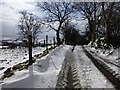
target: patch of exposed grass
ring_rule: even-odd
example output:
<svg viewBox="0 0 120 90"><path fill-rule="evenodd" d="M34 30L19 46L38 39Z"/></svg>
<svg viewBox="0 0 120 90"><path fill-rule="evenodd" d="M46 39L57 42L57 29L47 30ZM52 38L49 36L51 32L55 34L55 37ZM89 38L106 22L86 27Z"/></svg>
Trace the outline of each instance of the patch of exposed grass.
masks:
<svg viewBox="0 0 120 90"><path fill-rule="evenodd" d="M4 78L11 77L13 74L14 76L14 71L10 68L8 68L4 73L4 74L0 79L3 80Z"/></svg>
<svg viewBox="0 0 120 90"><path fill-rule="evenodd" d="M14 70L19 70L19 71L24 69L28 69L28 64L21 63L16 65L15 65L11 68Z"/></svg>

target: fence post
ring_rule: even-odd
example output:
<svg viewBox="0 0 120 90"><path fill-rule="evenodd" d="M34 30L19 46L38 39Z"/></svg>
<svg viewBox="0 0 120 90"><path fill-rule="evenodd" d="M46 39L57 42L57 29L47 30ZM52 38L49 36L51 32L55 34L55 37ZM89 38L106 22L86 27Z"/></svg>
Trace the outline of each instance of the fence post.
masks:
<svg viewBox="0 0 120 90"><path fill-rule="evenodd" d="M50 44L52 48L52 40L50 40Z"/></svg>
<svg viewBox="0 0 120 90"><path fill-rule="evenodd" d="M53 37L54 47L55 49L55 37Z"/></svg>
<svg viewBox="0 0 120 90"><path fill-rule="evenodd" d="M28 38L29 51L29 65L32 65L32 36L30 34Z"/></svg>
<svg viewBox="0 0 120 90"><path fill-rule="evenodd" d="M120 46L118 49L118 59L120 59ZM120 68L118 68L118 74L120 74ZM120 65L120 60L118 60L118 65Z"/></svg>
<svg viewBox="0 0 120 90"><path fill-rule="evenodd" d="M39 46L41 46L41 43L39 41Z"/></svg>
<svg viewBox="0 0 120 90"><path fill-rule="evenodd" d="M48 53L48 35L46 35L46 49Z"/></svg>
<svg viewBox="0 0 120 90"><path fill-rule="evenodd" d="M44 39L44 48L46 45L46 43Z"/></svg>

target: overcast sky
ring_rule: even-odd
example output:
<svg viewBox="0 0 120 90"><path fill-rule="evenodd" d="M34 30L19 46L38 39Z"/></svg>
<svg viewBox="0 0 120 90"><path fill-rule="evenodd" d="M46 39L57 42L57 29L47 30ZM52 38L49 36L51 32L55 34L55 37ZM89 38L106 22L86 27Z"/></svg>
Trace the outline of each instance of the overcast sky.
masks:
<svg viewBox="0 0 120 90"><path fill-rule="evenodd" d="M3 21L1 22L2 24L2 34L5 35L11 35L9 36L13 35L17 35L18 31L19 31L17 27L18 21L20 17L19 11L26 10L27 10L32 13L36 14L40 13L39 15L40 17L41 13L36 11L39 11L37 10L35 0L4 0L4 2L2 2L2 7L0 9L1 9L0 11L2 11L2 14L0 14L2 18L0 18L0 21Z"/></svg>
<svg viewBox="0 0 120 90"><path fill-rule="evenodd" d="M2 35L11 36L17 36L19 31L18 27L17 29L17 24L20 17L19 11L26 10L28 10L30 12L40 16L41 17L43 16L40 10L38 10L38 8L36 6L36 0L2 0L2 2L0 2L0 18L1 16L0 21L1 28L0 29L2 33ZM44 35L49 33L50 36L54 36L55 34L55 32L53 31L49 31L51 32L46 32L41 34L43 37ZM79 26L81 30L82 28L83 30L85 23L86 25L86 21L81 21L78 23L82 24ZM46 1L44 0L38 0L42 2L42 1Z"/></svg>

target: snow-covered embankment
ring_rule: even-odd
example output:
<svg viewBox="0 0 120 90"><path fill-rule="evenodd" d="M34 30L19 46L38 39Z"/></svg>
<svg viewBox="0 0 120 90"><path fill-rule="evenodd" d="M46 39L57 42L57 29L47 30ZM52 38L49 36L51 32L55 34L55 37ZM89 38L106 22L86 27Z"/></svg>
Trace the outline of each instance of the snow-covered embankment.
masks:
<svg viewBox="0 0 120 90"><path fill-rule="evenodd" d="M58 47L54 50L52 50L49 54L44 57L41 57L43 58L37 60L29 69L30 70L24 70L15 72L15 75L11 76L13 77L7 78L5 79L2 84L2 88L54 88L56 87L56 83L58 78L58 75L61 69L63 61L64 61L65 55L67 51L71 46L64 45L59 47Z"/></svg>

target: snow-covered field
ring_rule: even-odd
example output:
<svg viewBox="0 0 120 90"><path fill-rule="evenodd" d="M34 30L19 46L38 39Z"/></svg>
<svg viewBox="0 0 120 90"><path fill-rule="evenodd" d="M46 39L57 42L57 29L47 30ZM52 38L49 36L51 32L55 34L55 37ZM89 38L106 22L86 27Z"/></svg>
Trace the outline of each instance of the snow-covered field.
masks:
<svg viewBox="0 0 120 90"><path fill-rule="evenodd" d="M0 75L8 68L13 66L17 64L25 61L28 60L28 56L29 58L28 53L28 48L22 48L24 47L18 48L20 47L13 49L0 49ZM42 47L36 47L34 49L33 47L33 52L32 52L34 57L35 54L37 54L43 51L44 50L46 49Z"/></svg>
<svg viewBox="0 0 120 90"><path fill-rule="evenodd" d="M29 70L16 71L14 75L12 77L4 79L1 84L1 87L4 88L54 88L56 87L56 83L58 78L58 75L61 69L63 61L64 61L65 56L66 52L70 49L71 46L66 45L62 45L56 48L55 49L55 50L50 51L50 53L44 57L41 57L43 58L37 60L30 68L29 66Z"/></svg>
<svg viewBox="0 0 120 90"><path fill-rule="evenodd" d="M112 84L108 81L104 75L98 70L92 62L86 55L81 46L76 46L74 51L76 58L76 62L79 74L80 82L82 87L85 88L113 88Z"/></svg>
<svg viewBox="0 0 120 90"><path fill-rule="evenodd" d="M117 66L119 66L120 67L120 57L119 57L119 54L120 54L119 50L120 48L117 48L117 49L111 48L110 50L107 50L104 52L103 49L96 49L94 47L86 46L85 47L88 51L92 51L92 54L94 57L101 59L102 61L108 65L108 67L109 67L114 70L113 71L116 71L116 73L119 73L120 74L119 68ZM107 62L110 62L110 63L107 63ZM102 59L104 59L103 61ZM116 64L117 66L115 66ZM111 64L111 63L113 63Z"/></svg>

